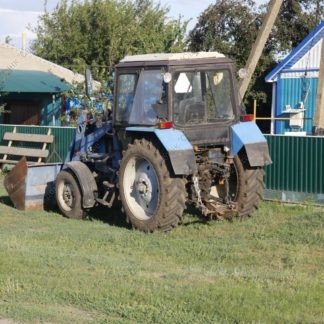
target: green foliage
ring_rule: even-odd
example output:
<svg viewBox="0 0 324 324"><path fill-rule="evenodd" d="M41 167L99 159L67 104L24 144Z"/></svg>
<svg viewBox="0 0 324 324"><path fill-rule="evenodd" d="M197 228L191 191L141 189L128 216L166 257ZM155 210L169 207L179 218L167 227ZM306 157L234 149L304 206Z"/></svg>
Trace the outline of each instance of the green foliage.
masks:
<svg viewBox="0 0 324 324"><path fill-rule="evenodd" d="M221 0L210 6L201 14L195 27L189 34L190 45L190 49L194 51L202 50L207 51L216 50L234 59L239 68L244 66L250 51L250 46L246 46L253 43L258 29L257 13L252 11L253 2L249 1L233 0Z"/></svg>
<svg viewBox="0 0 324 324"><path fill-rule="evenodd" d="M273 42L272 46L276 49L277 52L285 52L289 51L298 45L302 39L306 37L315 26L319 24L322 19L324 19L324 5L322 1L314 0L292 0L288 1L284 1L276 23L276 29L273 33L272 42Z"/></svg>
<svg viewBox="0 0 324 324"><path fill-rule="evenodd" d="M4 113L5 111L6 103L2 104L0 104L0 114Z"/></svg>
<svg viewBox="0 0 324 324"><path fill-rule="evenodd" d="M236 0L218 0L214 5L210 5L201 15L196 26L189 34L190 49L195 51L202 50L215 50L220 52L233 59L236 63L237 69L244 67L248 58L259 28L262 22L262 16L256 7L254 1L246 0L242 1ZM249 100L253 99L257 99L262 102L266 101L267 97L267 91L264 87L264 79L262 83L258 83L260 75L264 76L264 73L273 61L273 57L268 50L266 51L259 63L256 71L251 81L250 86L247 92L245 103L252 106Z"/></svg>
<svg viewBox="0 0 324 324"><path fill-rule="evenodd" d="M94 78L100 81L105 81L117 62L126 55L153 52L175 52L182 51L184 47L184 34L187 23L180 20L172 20L167 18L168 9L155 4L150 0L91 0L82 2L61 0L52 14L47 12L40 17L39 25L35 30L37 38L32 47L35 54L78 72L83 73L86 65L91 66Z"/></svg>
<svg viewBox="0 0 324 324"><path fill-rule="evenodd" d="M12 41L12 37L11 39L10 35L7 35L5 38L5 44L10 44Z"/></svg>

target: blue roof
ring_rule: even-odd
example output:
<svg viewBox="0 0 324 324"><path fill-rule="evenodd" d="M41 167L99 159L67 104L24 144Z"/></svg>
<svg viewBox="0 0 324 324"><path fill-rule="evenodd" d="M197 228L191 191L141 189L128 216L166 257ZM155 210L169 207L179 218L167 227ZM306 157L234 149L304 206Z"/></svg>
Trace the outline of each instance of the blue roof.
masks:
<svg viewBox="0 0 324 324"><path fill-rule="evenodd" d="M56 76L48 72L37 71L21 70L10 70L0 70L0 92L19 93L58 93L68 91L72 86L63 80Z"/></svg>
<svg viewBox="0 0 324 324"><path fill-rule="evenodd" d="M320 39L324 37L324 21L321 21L319 25L313 29L311 33L295 48L291 52L286 58L277 65L265 78L265 82L270 82L274 81L279 73L283 70L289 69L305 55Z"/></svg>

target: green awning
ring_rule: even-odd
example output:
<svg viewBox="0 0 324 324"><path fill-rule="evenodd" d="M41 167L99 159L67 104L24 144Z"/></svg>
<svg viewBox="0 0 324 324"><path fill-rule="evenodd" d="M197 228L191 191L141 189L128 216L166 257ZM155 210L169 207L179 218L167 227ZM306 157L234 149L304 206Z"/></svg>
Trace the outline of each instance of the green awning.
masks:
<svg viewBox="0 0 324 324"><path fill-rule="evenodd" d="M56 76L48 72L37 71L0 69L0 92L19 93L58 93L67 91L73 87L63 80Z"/></svg>

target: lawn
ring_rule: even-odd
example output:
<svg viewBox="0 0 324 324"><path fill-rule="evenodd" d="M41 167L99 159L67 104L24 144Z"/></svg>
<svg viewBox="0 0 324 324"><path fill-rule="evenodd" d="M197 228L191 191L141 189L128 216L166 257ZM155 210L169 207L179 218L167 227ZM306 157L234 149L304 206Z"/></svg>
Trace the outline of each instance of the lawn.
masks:
<svg viewBox="0 0 324 324"><path fill-rule="evenodd" d="M324 251L323 228L324 208L264 202L252 218L230 222L206 222L193 212L186 212L183 225L167 234L160 233L146 234L129 229L118 210L100 209L92 214L93 219L84 221L73 221L64 218L56 212L24 212L13 209L2 186L3 177L0 177L0 318L10 319L15 322L30 323L40 322L53 323L231 323L249 322L276 323L323 323L324 313Z"/></svg>

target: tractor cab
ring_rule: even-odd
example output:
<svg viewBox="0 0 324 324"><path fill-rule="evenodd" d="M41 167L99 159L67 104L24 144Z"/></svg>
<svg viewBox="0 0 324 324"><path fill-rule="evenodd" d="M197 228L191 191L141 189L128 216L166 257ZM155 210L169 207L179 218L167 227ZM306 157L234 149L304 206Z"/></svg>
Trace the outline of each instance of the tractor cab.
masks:
<svg viewBox="0 0 324 324"><path fill-rule="evenodd" d="M183 131L192 144L203 144L214 143L221 138L223 143L225 137L229 142L229 126L236 122L239 114L238 103L235 88L235 81L232 61L217 52L205 52L203 53L149 54L145 55L127 56L117 65L116 77L114 123L116 127L139 126L146 126L168 128L172 127Z"/></svg>

